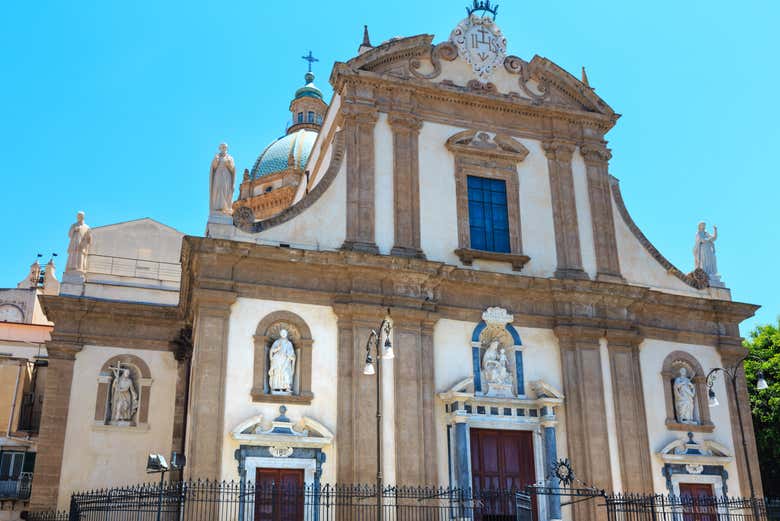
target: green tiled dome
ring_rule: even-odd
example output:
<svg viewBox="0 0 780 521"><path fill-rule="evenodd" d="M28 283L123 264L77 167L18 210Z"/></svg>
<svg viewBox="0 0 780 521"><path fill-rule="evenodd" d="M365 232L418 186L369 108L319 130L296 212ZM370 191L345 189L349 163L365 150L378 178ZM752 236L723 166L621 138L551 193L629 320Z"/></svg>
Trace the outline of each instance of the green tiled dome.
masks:
<svg viewBox="0 0 780 521"><path fill-rule="evenodd" d="M306 82L304 86L296 90L295 99L298 99L304 97L313 97L321 100L323 99L322 92L313 84L314 78L314 73L308 72L305 76L305 82Z"/></svg>
<svg viewBox="0 0 780 521"><path fill-rule="evenodd" d="M259 156L251 171L251 178L255 179L284 170L289 167L303 169L307 162L315 140L318 133L304 128L284 136L271 143Z"/></svg>

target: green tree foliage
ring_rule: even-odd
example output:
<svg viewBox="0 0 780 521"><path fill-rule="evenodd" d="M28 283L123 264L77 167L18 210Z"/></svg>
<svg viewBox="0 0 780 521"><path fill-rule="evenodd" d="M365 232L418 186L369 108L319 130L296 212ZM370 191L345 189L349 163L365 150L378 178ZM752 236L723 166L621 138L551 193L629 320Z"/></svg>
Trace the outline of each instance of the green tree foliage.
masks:
<svg viewBox="0 0 780 521"><path fill-rule="evenodd" d="M744 342L751 354L763 361L749 360L745 362L747 384L750 395L753 423L756 435L764 492L767 497L780 497L780 318L777 325L768 324L759 326L750 333L750 338ZM769 385L767 390L756 390L757 373L760 369Z"/></svg>

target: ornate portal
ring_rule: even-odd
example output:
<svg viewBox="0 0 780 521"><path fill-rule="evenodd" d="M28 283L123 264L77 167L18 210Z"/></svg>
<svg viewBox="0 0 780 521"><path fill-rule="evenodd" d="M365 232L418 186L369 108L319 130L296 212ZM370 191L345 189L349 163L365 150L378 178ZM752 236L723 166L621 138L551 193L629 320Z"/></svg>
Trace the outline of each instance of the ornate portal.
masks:
<svg viewBox="0 0 780 521"><path fill-rule="evenodd" d="M484 85L488 82L496 67L501 66L506 58L506 51L507 43L499 28L490 17L477 15L472 13L469 17L461 21L451 34L450 40L457 47L459 56L471 65L479 81Z"/></svg>

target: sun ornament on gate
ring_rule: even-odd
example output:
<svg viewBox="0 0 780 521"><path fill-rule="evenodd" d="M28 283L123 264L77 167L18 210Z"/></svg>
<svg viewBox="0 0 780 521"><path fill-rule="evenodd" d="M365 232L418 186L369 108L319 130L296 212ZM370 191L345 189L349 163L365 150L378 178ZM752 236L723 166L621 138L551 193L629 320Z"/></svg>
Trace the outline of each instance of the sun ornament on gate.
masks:
<svg viewBox="0 0 780 521"><path fill-rule="evenodd" d="M558 460L554 465L553 471L555 475L563 486L568 487L574 482L575 476L570 462L567 458Z"/></svg>

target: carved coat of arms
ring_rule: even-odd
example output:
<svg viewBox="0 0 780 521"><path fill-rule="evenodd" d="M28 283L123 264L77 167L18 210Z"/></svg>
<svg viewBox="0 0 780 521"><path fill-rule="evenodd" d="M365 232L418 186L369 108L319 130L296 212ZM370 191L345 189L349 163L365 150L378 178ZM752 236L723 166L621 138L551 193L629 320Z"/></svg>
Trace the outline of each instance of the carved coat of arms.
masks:
<svg viewBox="0 0 780 521"><path fill-rule="evenodd" d="M450 40L458 49L459 56L471 64L475 74L481 83L487 83L495 68L503 63L506 56L506 39L494 21L489 16L482 17L472 13L469 17L460 22L456 28L451 32Z"/></svg>

